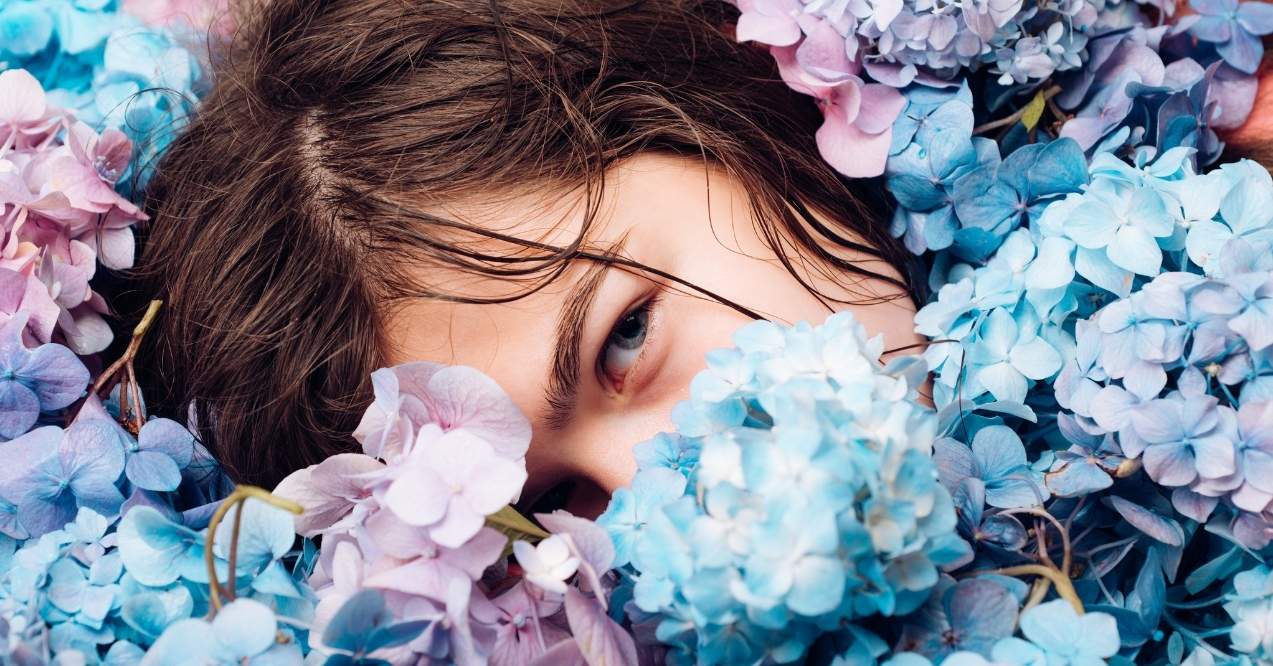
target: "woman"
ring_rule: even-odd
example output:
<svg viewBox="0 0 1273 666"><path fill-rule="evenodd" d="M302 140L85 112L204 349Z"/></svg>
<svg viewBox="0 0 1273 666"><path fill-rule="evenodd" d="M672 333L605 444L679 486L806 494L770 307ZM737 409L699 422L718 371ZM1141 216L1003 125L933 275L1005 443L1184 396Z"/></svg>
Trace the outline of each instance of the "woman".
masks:
<svg viewBox="0 0 1273 666"><path fill-rule="evenodd" d="M874 182L843 180L820 158L812 137L822 118L813 101L786 88L769 53L732 38L736 9L721 0L604 1L270 0L241 13L239 34L214 73L215 86L192 124L166 155L149 192L150 227L140 273L146 294L167 303L143 356L154 412L181 416L191 407L204 439L237 480L271 486L288 473L353 445L350 435L370 397L369 374L378 367L416 360L471 365L491 375L533 420L525 500L594 515L632 474L631 445L663 429L705 355L750 317L817 321L848 308L892 349L916 344L911 322L915 304L907 254L887 232L887 207Z"/></svg>

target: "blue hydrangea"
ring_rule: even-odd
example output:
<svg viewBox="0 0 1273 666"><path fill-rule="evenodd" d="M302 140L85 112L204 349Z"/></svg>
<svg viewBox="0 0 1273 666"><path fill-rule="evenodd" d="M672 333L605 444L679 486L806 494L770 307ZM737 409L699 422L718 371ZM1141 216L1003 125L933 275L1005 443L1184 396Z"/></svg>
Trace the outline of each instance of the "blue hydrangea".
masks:
<svg viewBox="0 0 1273 666"><path fill-rule="evenodd" d="M179 621L169 626L147 653L146 662L160 666L175 666L195 660L199 663L220 666L230 666L243 663L289 664L298 666L303 663L301 648L294 638L285 633L280 633L280 625L273 611L267 606L251 599L238 599L224 606L210 622L203 619L192 618Z"/></svg>
<svg viewBox="0 0 1273 666"><path fill-rule="evenodd" d="M10 439L20 436L33 428L40 414L66 408L83 394L89 382L89 372L71 350L61 345L49 343L30 350L23 341L23 333L27 320L26 312L19 312L10 318L0 330L0 437Z"/></svg>
<svg viewBox="0 0 1273 666"><path fill-rule="evenodd" d="M1232 649L1260 663L1273 659L1273 572L1265 564L1240 572L1233 577L1233 590L1227 597L1224 608L1234 623L1230 633Z"/></svg>
<svg viewBox="0 0 1273 666"><path fill-rule="evenodd" d="M940 483L929 453L936 425L933 414L910 401L923 367L908 363L885 367L880 364L881 340L868 340L859 323L842 313L816 328L803 324L786 329L764 321L743 328L735 337L736 349L709 356L709 368L692 383L690 400L676 411L680 435L699 441L698 467L679 476L663 465L639 471L631 490L620 490L599 522L610 531L618 552L629 553L634 602L641 611L659 616L659 634L686 659L705 663L735 663L769 657L784 664L800 657L824 627L875 614L900 615L919 607L938 583L940 570L966 563L970 548L955 532L956 520L950 495Z"/></svg>
<svg viewBox="0 0 1273 666"><path fill-rule="evenodd" d="M1007 638L996 644L992 651L992 657L997 662L1016 664L1047 664L1059 666L1081 666L1104 663L1118 652L1120 645L1118 625L1114 617L1106 613L1090 612L1080 615L1065 600L1053 600L1034 607L1022 613L1020 623L1021 638Z"/></svg>

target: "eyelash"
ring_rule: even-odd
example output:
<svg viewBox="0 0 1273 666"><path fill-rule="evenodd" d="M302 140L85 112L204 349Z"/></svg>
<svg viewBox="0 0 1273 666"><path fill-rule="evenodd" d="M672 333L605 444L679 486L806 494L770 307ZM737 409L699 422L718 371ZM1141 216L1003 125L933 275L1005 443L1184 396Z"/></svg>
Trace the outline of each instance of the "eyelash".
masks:
<svg viewBox="0 0 1273 666"><path fill-rule="evenodd" d="M640 361L649 342L649 338L653 328L652 313L659 301L659 296L655 295L626 312L618 319L605 340L597 359L597 371L604 384L617 393L621 393L626 377ZM626 367L618 374L608 368L611 350L622 327L630 321L639 317L641 326L640 341L634 348L621 350L630 356Z"/></svg>

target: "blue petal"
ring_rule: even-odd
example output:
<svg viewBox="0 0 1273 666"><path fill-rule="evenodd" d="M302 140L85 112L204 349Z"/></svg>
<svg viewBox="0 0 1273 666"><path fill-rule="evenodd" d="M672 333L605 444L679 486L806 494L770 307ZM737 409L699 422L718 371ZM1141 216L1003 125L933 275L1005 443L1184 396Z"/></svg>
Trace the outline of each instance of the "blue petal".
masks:
<svg viewBox="0 0 1273 666"><path fill-rule="evenodd" d="M120 610L121 619L149 641L157 639L168 626L180 620L189 618L193 610L193 598L186 587L178 585L168 590L138 593L127 597Z"/></svg>
<svg viewBox="0 0 1273 666"><path fill-rule="evenodd" d="M1012 429L1005 426L990 426L980 430L973 439L972 450L980 477L984 480L998 479L1011 474L1028 463L1023 444L1020 438Z"/></svg>
<svg viewBox="0 0 1273 666"><path fill-rule="evenodd" d="M68 348L55 344L45 344L35 349L30 355L20 374L24 378L33 383L43 411L57 410L68 406L84 394L90 379L89 372L77 356Z"/></svg>
<svg viewBox="0 0 1273 666"><path fill-rule="evenodd" d="M195 544L201 541L200 535L185 527L174 523L158 511L150 507L140 506L126 512L117 529L118 549L128 571L139 583L151 586L162 586L176 581L180 575L177 564Z"/></svg>
<svg viewBox="0 0 1273 666"><path fill-rule="evenodd" d="M1070 463L1060 470L1047 475L1046 484L1053 494L1060 497L1075 497L1089 494L1109 487L1114 483L1110 475L1097 465L1080 460Z"/></svg>
<svg viewBox="0 0 1273 666"><path fill-rule="evenodd" d="M956 490L965 479L976 476L976 463L971 449L959 441L949 438L942 438L933 443L933 455L937 468L940 482L952 493Z"/></svg>
<svg viewBox="0 0 1273 666"><path fill-rule="evenodd" d="M237 563L241 573L257 573L271 562L281 557L289 551L296 537L292 515L285 510L257 501L249 501L239 505L236 511L241 511ZM224 559L228 559L234 520L227 520L219 525L214 547L217 555Z"/></svg>
<svg viewBox="0 0 1273 666"><path fill-rule="evenodd" d="M221 649L234 656L236 661L240 658L249 658L264 652L274 644L277 627L277 621L272 611L265 605L255 600L240 598L222 607L212 622L212 630Z"/></svg>
<svg viewBox="0 0 1273 666"><path fill-rule="evenodd" d="M1237 21L1245 30L1254 35L1261 36L1273 33L1273 6L1265 2L1244 2L1239 7L1237 13Z"/></svg>
<svg viewBox="0 0 1273 666"><path fill-rule="evenodd" d="M1255 74L1259 67L1263 53L1263 47L1261 39L1241 29L1234 29L1230 40L1219 44L1217 51L1229 65L1246 74Z"/></svg>
<svg viewBox="0 0 1273 666"><path fill-rule="evenodd" d="M147 665L160 666L184 666L191 663L204 663L211 662L217 646L208 623L198 619L186 619L177 622L168 627L147 653L146 659Z"/></svg>
<svg viewBox="0 0 1273 666"><path fill-rule="evenodd" d="M172 491L177 489L181 481L181 474L177 464L173 460L163 453L145 450L140 450L131 454L128 458L125 469L126 475L131 482L142 489L154 491Z"/></svg>
<svg viewBox="0 0 1273 666"><path fill-rule="evenodd" d="M1033 166L1026 174L1029 182L1031 199L1078 191L1088 181L1087 161L1081 147L1073 139L1059 139L1048 144L1039 154Z"/></svg>
<svg viewBox="0 0 1273 666"><path fill-rule="evenodd" d="M0 10L0 40L4 45L4 50L18 56L30 56L42 52L52 37L54 24L47 10L34 2L14 2Z"/></svg>
<svg viewBox="0 0 1273 666"><path fill-rule="evenodd" d="M38 398L32 390L15 380L0 380L0 438L13 439L30 430L38 418L40 407Z"/></svg>
<svg viewBox="0 0 1273 666"><path fill-rule="evenodd" d="M1011 635L1016 627L1018 611L1017 599L1002 585L989 579L967 579L959 582L946 598L946 614L950 618L953 630L964 637L963 647L987 654L994 642ZM972 644L967 643L970 638L978 639Z"/></svg>

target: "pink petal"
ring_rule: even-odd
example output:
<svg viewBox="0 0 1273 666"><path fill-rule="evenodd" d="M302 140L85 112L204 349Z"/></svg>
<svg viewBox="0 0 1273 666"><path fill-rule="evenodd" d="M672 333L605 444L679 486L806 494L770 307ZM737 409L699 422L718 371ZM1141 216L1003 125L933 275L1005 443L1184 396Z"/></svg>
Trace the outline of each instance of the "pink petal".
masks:
<svg viewBox="0 0 1273 666"><path fill-rule="evenodd" d="M420 558L398 567L373 573L365 579L364 584L368 587L396 591L430 598L439 601L445 599L452 582L457 580L468 581L467 577L461 572L435 559Z"/></svg>
<svg viewBox="0 0 1273 666"><path fill-rule="evenodd" d="M295 530L303 536L312 537L328 528L352 508L353 504L349 500L324 493L313 485L312 480L313 467L295 471L280 482L273 492L279 496L296 502L304 508L304 512L295 518Z"/></svg>
<svg viewBox="0 0 1273 666"><path fill-rule="evenodd" d="M795 55L797 63L807 72L828 82L837 82L847 77L856 75L860 70L860 66L848 58L845 49L845 40L830 23L824 20L806 21L803 25L807 35L806 39L797 47Z"/></svg>
<svg viewBox="0 0 1273 666"><path fill-rule="evenodd" d="M778 12L763 11L758 9L744 9L738 20L735 30L735 36L738 42L752 41L775 46L787 46L795 44L801 38L801 31L797 22L789 15Z"/></svg>
<svg viewBox="0 0 1273 666"><path fill-rule="evenodd" d="M797 60L795 47L787 46L785 47L771 47L770 52L777 62L780 74L785 83L793 90L822 100L828 98L830 94L831 84L821 81L806 73Z"/></svg>
<svg viewBox="0 0 1273 666"><path fill-rule="evenodd" d="M857 127L829 115L815 135L820 152L830 165L845 176L854 177L871 177L881 175L884 170L892 138L891 130L876 134L867 134Z"/></svg>
<svg viewBox="0 0 1273 666"><path fill-rule="evenodd" d="M10 314L16 313L20 308L22 298L26 288L27 280L25 276L15 271L0 268L0 311Z"/></svg>
<svg viewBox="0 0 1273 666"><path fill-rule="evenodd" d="M111 342L113 334L109 326L99 314L86 304L65 312L58 318L67 346L80 355L86 355L103 351Z"/></svg>
<svg viewBox="0 0 1273 666"><path fill-rule="evenodd" d="M879 84L867 84L861 90L860 110L855 122L856 126L863 131L870 134L879 134L889 130L891 136L891 127L906 105L906 100L897 90L891 87Z"/></svg>
<svg viewBox="0 0 1273 666"><path fill-rule="evenodd" d="M400 520L392 511L382 510L375 512L364 521L367 535L375 545L392 557L403 560L412 559L437 548L436 544L427 537L427 528L410 525Z"/></svg>
<svg viewBox="0 0 1273 666"><path fill-rule="evenodd" d="M463 497L470 507L482 515L490 515L511 502L518 496L527 478L527 473L523 465L495 458L488 461L477 475L469 477L463 492Z"/></svg>
<svg viewBox="0 0 1273 666"><path fill-rule="evenodd" d="M494 380L476 369L463 366L449 366L438 371L428 379L428 394L420 396L435 420L445 430L461 427L482 437L502 456L511 459L524 457L532 435L529 421Z"/></svg>
<svg viewBox="0 0 1273 666"><path fill-rule="evenodd" d="M133 267L135 252L135 244L132 230L126 227L118 229L102 229L98 231L97 244L100 252L99 257L103 266L117 270L127 269Z"/></svg>
<svg viewBox="0 0 1273 666"><path fill-rule="evenodd" d="M453 505L451 489L445 480L427 470L417 468L410 470L409 476L400 477L390 485L384 496L385 505L407 524L422 526L433 524L442 518L447 513L449 504Z"/></svg>
<svg viewBox="0 0 1273 666"><path fill-rule="evenodd" d="M636 666L638 662L635 644L632 636L624 630L607 615L597 600L588 598L574 588L567 588L565 602L567 617L571 631L589 664L606 664Z"/></svg>
<svg viewBox="0 0 1273 666"><path fill-rule="evenodd" d="M49 342L60 315L60 309L54 300L50 297L44 284L33 276L27 276L26 281L26 288L21 305L22 309L26 310L30 316L28 323L28 330L32 332L36 339L42 343Z"/></svg>
<svg viewBox="0 0 1273 666"><path fill-rule="evenodd" d="M44 90L36 78L24 69L12 69L0 73L0 120L14 125L37 121L44 117L46 109L46 100Z"/></svg>
<svg viewBox="0 0 1273 666"><path fill-rule="evenodd" d="M443 554L443 558L453 566L463 571L473 580L479 580L486 568L494 564L500 557L508 541L504 535L489 527L483 527L471 538L459 548Z"/></svg>
<svg viewBox="0 0 1273 666"><path fill-rule="evenodd" d="M351 499L367 496L368 479L378 472L385 471L385 464L368 456L350 453L333 455L312 468L312 484L320 491L330 496Z"/></svg>
<svg viewBox="0 0 1273 666"><path fill-rule="evenodd" d="M430 527L430 535L438 544L448 548L458 548L480 531L484 523L485 516L474 511L464 502L455 497L446 509L445 516L440 522Z"/></svg>

